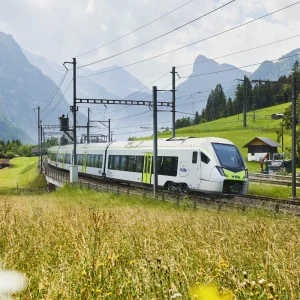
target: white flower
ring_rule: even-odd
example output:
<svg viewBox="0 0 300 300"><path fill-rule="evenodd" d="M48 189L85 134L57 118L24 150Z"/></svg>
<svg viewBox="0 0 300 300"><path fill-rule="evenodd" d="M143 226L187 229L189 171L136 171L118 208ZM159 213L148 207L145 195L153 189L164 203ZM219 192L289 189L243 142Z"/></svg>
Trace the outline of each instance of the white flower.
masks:
<svg viewBox="0 0 300 300"><path fill-rule="evenodd" d="M13 299L8 296L8 295L22 291L26 286L27 284L27 280L25 276L21 273L16 271L0 270L0 298L1 300L8 299Z"/></svg>
<svg viewBox="0 0 300 300"><path fill-rule="evenodd" d="M176 293L170 297L170 299L174 299L182 297L182 294L180 293Z"/></svg>

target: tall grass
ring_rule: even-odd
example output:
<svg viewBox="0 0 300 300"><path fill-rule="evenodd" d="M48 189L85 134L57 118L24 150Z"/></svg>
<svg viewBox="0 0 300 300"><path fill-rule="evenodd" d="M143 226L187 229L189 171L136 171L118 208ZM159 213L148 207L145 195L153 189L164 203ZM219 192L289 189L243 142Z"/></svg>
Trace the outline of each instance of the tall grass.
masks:
<svg viewBox="0 0 300 300"><path fill-rule="evenodd" d="M168 299L172 298L189 299L191 287L212 283L217 285L220 291L231 290L238 299L275 299L276 295L282 299L300 299L299 274L299 246L300 220L292 217L278 216L272 214L251 212L244 214L236 212L220 212L201 209L195 211L177 208L173 204L145 199L99 194L87 191L67 188L55 193L41 196L3 196L0 201L0 256L3 262L3 267L16 269L25 273L29 279L28 289L20 295L21 299Z"/></svg>

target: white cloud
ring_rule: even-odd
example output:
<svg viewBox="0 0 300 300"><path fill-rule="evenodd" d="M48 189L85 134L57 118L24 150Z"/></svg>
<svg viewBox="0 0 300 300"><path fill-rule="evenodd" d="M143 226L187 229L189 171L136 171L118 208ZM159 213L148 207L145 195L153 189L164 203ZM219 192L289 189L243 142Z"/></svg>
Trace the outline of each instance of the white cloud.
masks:
<svg viewBox="0 0 300 300"><path fill-rule="evenodd" d="M95 48L119 37L187 2L183 0L140 0L89 1L75 0L35 0L17 1L0 0L0 31L12 34L20 45L30 51L47 57L60 63L70 59L76 55ZM187 48L142 64L127 69L147 84L159 77L176 65L192 63L200 53L210 58L260 45L297 34L300 23L299 18L300 4L261 20ZM212 14L162 38L130 52L93 66L94 70L117 64L124 65L179 47L210 36L222 31L290 4L295 0L253 0L251 1L236 1ZM90 54L78 58L80 63L86 63L103 58L135 46L168 31L228 2L227 0L218 1L214 0L194 0L186 6L153 24L129 36ZM219 62L232 64L240 66L278 57L298 47L300 40L296 38L282 43L237 55L220 59ZM192 66L179 70L186 75L191 72ZM166 85L171 78L165 78L157 85Z"/></svg>

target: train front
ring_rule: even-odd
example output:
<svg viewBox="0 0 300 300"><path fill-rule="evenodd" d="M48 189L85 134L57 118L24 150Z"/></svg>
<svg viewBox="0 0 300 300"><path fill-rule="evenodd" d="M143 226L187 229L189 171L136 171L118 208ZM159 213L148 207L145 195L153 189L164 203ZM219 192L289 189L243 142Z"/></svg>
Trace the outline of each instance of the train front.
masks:
<svg viewBox="0 0 300 300"><path fill-rule="evenodd" d="M223 179L223 194L247 194L248 190L248 172L246 164L240 152L237 147L233 144L221 143L212 143L213 148L219 161L219 166L216 166L216 168Z"/></svg>

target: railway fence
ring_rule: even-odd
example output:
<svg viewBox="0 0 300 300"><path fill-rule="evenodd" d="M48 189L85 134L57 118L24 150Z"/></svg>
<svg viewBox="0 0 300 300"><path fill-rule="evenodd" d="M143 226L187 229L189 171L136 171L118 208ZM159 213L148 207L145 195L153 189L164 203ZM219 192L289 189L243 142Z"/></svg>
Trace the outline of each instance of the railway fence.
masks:
<svg viewBox="0 0 300 300"><path fill-rule="evenodd" d="M300 216L300 201L288 199L282 199L258 196L250 195L239 195L213 196L194 194L185 194L167 191L159 191L156 195L155 200L174 202L173 203L178 206L195 209L200 208L215 209L219 211L226 209L237 209L243 211L251 209L258 209L270 211L277 213L287 213ZM99 192L111 193L117 195L137 196L143 199L150 198L154 199L153 192L151 189L143 187L136 187L96 180L96 179L79 176L79 180L78 183L69 183L69 172L58 170L48 165L45 168L45 175L61 181L70 186L76 186L83 190L83 188Z"/></svg>

